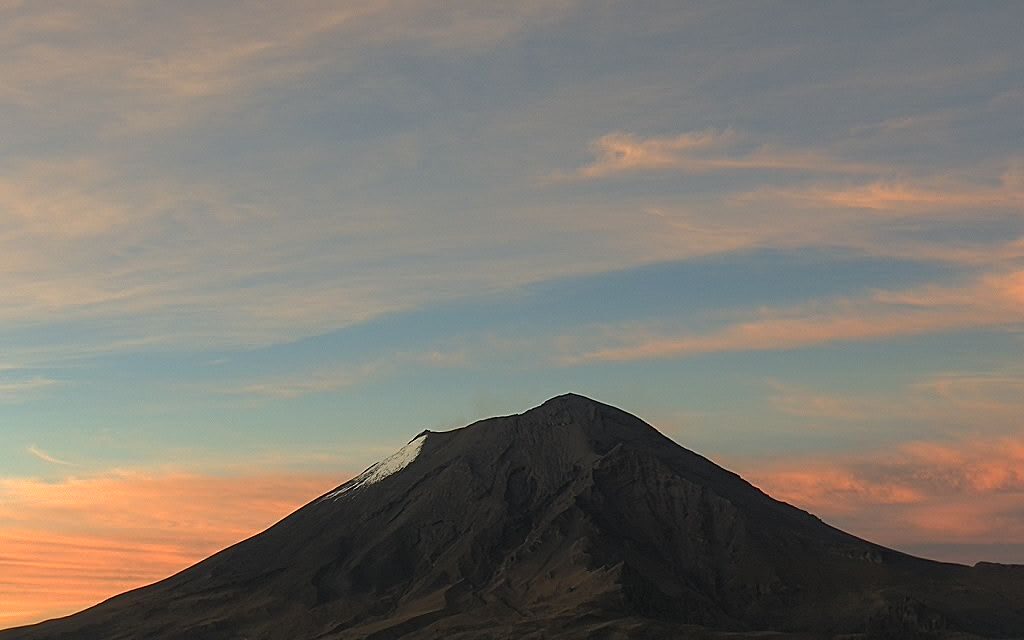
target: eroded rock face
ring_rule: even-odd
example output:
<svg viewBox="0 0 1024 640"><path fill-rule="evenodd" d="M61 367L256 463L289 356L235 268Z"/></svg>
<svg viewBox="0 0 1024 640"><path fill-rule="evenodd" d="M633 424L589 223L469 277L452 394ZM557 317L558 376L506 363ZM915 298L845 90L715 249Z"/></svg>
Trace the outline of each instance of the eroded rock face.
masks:
<svg viewBox="0 0 1024 640"><path fill-rule="evenodd" d="M715 637L716 630L780 630L805 638L850 633L895 637L963 631L1007 637L1024 630L1024 569L1001 566L962 567L913 558L852 537L789 505L775 501L734 474L673 443L638 418L583 397L568 394L520 415L489 419L455 431L421 434L402 450L264 532L162 582L123 595L73 617L0 633L0 639L181 638L199 639L504 638L628 638Z"/></svg>

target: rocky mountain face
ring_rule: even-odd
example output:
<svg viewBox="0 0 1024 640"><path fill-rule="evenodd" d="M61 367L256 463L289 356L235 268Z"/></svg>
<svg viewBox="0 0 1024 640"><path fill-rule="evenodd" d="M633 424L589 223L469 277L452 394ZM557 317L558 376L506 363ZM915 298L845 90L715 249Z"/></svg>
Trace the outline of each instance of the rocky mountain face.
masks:
<svg viewBox="0 0 1024 640"><path fill-rule="evenodd" d="M974 568L923 560L875 545L840 531L799 509L771 498L736 475L679 446L636 417L580 396L565 394L520 415L488 419L450 432L423 432L399 452L263 532L161 582L119 596L73 616L0 633L0 640L257 639L317 640L418 638L616 638L1024 637L1024 567L980 564Z"/></svg>

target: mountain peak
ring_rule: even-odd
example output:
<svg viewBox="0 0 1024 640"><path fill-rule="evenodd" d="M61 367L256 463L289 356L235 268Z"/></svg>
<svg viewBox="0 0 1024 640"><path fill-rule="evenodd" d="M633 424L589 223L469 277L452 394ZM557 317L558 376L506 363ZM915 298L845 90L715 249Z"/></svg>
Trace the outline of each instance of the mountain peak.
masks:
<svg viewBox="0 0 1024 640"><path fill-rule="evenodd" d="M584 395L573 392L567 392L553 397L547 400L539 406L551 404L570 404L599 406L608 406Z"/></svg>
<svg viewBox="0 0 1024 640"><path fill-rule="evenodd" d="M633 415L581 395L569 392L520 414L492 418L446 432L423 432L395 453L266 531L164 581L118 597L75 616L0 634L0 640L179 638L214 640L245 637L344 640L360 638L493 638L690 637L696 625L706 629L799 631L821 636L873 633L899 637L945 629L995 635L1024 629L1024 576L1015 570L940 564L907 556L850 536L791 506L772 499L734 474L679 446Z"/></svg>
<svg viewBox="0 0 1024 640"><path fill-rule="evenodd" d="M519 417L527 423L543 427L575 426L602 440L620 438L628 441L646 437L657 436L665 443L671 443L653 427L635 416L613 406L580 394L570 392L550 398L541 404L513 417Z"/></svg>
<svg viewBox="0 0 1024 640"><path fill-rule="evenodd" d="M584 395L572 392L568 392L550 398L539 405L527 411L526 413L547 407L563 407L577 409L584 409L592 411L610 411L626 415L630 415L622 410Z"/></svg>

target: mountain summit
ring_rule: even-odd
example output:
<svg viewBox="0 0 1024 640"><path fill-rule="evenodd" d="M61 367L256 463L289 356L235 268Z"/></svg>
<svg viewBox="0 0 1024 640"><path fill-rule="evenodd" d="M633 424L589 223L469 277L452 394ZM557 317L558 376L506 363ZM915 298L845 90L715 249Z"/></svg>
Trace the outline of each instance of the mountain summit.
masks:
<svg viewBox="0 0 1024 640"><path fill-rule="evenodd" d="M0 640L70 639L313 640L420 638L712 638L732 632L782 631L786 637L970 637L955 632L995 637L1024 636L1024 567L943 564L913 557L855 538L792 506L774 500L735 474L674 443L635 415L571 393L521 414L488 419L448 432L423 432L394 454L261 533L159 583L123 594L76 615L0 633Z"/></svg>

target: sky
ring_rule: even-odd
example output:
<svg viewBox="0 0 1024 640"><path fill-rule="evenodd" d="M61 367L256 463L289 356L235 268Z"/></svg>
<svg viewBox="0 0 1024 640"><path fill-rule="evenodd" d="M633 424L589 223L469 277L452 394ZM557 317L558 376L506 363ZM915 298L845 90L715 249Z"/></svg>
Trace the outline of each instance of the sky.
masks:
<svg viewBox="0 0 1024 640"><path fill-rule="evenodd" d="M167 575L261 529L398 448L423 429L444 430L489 416L520 412L569 390L621 407L769 492L861 537L929 558L1024 563L1024 42L1020 2L685 2L534 0L501 3L452 0L277 1L0 0L0 628L66 614Z"/></svg>

